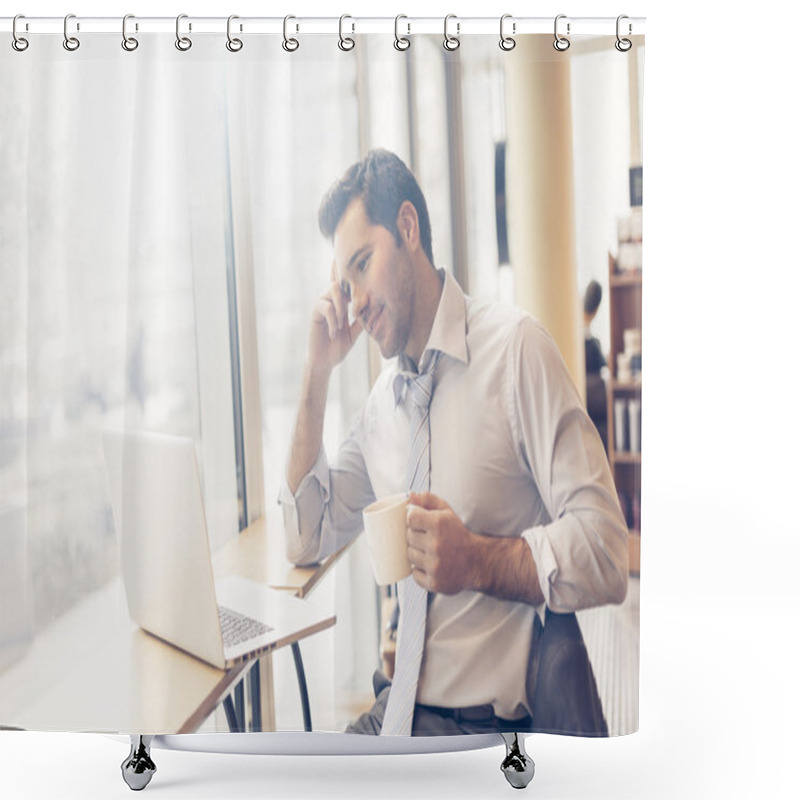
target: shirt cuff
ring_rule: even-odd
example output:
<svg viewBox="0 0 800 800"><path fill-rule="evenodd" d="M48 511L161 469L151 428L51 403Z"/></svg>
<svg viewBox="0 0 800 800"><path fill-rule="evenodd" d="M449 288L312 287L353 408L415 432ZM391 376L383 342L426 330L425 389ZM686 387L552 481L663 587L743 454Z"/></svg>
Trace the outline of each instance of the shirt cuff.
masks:
<svg viewBox="0 0 800 800"><path fill-rule="evenodd" d="M308 531L317 530L330 494L330 472L324 449L322 447L315 463L301 481L296 492L292 493L284 476L278 495L278 503L282 508L287 559L294 564L305 562L308 556L307 550L312 544L313 537ZM300 522L301 516L307 529L305 538L301 533ZM313 547L318 547L318 541Z"/></svg>
<svg viewBox="0 0 800 800"><path fill-rule="evenodd" d="M316 483L319 487L324 503L328 502L330 495L330 471L324 447L321 447L315 463L301 481L296 492L292 493L288 485L285 474L280 487L278 497L278 504L285 507L293 508L302 503L302 499L311 484Z"/></svg>
<svg viewBox="0 0 800 800"><path fill-rule="evenodd" d="M558 571L556 559L549 541L542 528L533 528L523 532L522 536L530 548L537 572L537 576L544 599L544 602L534 607L543 625L545 621L545 612L550 603L550 596L551 580L555 578Z"/></svg>

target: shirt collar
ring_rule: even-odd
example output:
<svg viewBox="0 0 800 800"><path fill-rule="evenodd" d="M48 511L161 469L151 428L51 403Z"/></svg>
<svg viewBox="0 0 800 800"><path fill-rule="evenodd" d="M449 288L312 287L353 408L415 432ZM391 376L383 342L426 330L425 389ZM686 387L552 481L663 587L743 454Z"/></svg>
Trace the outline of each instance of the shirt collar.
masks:
<svg viewBox="0 0 800 800"><path fill-rule="evenodd" d="M438 272L443 279L443 288L427 344L420 359L421 365L426 358L426 352L430 350L439 351L444 355L466 364L470 363L466 339L466 296L452 274L441 268ZM398 370L403 373L414 372L410 359L403 353L398 358ZM395 404L399 402L403 393L399 382L395 382Z"/></svg>

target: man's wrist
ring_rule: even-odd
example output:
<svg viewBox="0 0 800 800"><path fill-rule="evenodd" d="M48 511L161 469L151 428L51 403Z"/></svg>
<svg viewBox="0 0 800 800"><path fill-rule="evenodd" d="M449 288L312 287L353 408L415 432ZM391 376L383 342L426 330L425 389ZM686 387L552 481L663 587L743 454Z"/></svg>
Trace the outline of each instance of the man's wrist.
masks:
<svg viewBox="0 0 800 800"><path fill-rule="evenodd" d="M474 591L502 599L536 605L545 601L538 583L535 565L528 546L524 539L516 537L500 537L488 535L471 534L473 540L470 548L471 578L468 586Z"/></svg>
<svg viewBox="0 0 800 800"><path fill-rule="evenodd" d="M310 360L307 360L305 369L307 382L317 385L327 383L332 375L333 369L328 363L315 363Z"/></svg>
<svg viewBox="0 0 800 800"><path fill-rule="evenodd" d="M470 532L471 541L470 550L470 576L467 588L473 591L485 593L489 593L490 584L488 579L487 560L490 554L489 546L490 544L490 537Z"/></svg>

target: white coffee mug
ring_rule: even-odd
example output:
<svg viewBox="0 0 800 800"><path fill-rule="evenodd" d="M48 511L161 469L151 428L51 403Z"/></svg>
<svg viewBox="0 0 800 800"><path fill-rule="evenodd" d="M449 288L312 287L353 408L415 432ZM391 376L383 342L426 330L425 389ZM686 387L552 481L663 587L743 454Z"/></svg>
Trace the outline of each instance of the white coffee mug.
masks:
<svg viewBox="0 0 800 800"><path fill-rule="evenodd" d="M389 585L402 580L411 574L411 567L408 560L406 539L408 495L403 493L382 498L365 509L363 515L368 551L375 578L378 585Z"/></svg>

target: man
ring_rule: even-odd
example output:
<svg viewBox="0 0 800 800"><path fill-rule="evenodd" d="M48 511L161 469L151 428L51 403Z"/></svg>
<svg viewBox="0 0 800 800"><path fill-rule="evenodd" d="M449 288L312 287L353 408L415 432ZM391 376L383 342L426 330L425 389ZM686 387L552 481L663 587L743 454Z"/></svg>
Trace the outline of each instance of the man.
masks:
<svg viewBox="0 0 800 800"><path fill-rule="evenodd" d="M536 614L543 622L545 610L564 611L624 600L627 587L627 533L602 447L552 339L535 319L516 309L476 301L464 295L450 274L434 269L427 204L413 175L396 155L378 149L350 168L322 201L319 227L333 242L333 281L313 311L301 397L282 498L289 560L310 564L336 551L362 530L361 511L375 499L406 490L411 444L422 427L412 423L409 382L422 373L433 375L432 397L428 411L429 450L423 450L424 477L431 490L411 492L407 536L413 586L402 587L395 685L409 672L414 734L449 734L529 728L532 703L525 689ZM396 360L380 374L354 427L330 466L321 440L329 379L335 366L345 358L364 328L386 358ZM365 733L403 732L383 717L402 702L385 679L377 678L375 706L347 730ZM426 589L423 611L424 648L413 669L404 664L404 640L411 642L412 615L403 601Z"/></svg>
<svg viewBox="0 0 800 800"><path fill-rule="evenodd" d="M607 453L607 398L605 381L601 371L607 366L600 341L591 333L591 324L596 316L602 297L602 286L595 280L591 280L584 293L583 308L585 339L585 362L587 410L591 419L596 426Z"/></svg>

